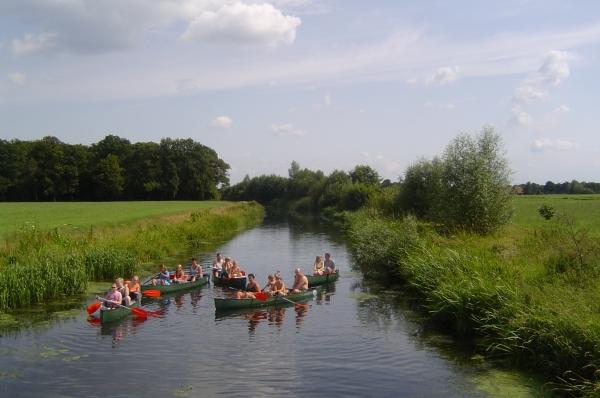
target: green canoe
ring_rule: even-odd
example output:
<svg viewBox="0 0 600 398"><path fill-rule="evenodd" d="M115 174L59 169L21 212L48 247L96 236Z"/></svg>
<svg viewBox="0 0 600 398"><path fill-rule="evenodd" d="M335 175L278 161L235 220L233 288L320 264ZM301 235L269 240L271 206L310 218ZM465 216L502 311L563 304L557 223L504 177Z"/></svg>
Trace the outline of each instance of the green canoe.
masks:
<svg viewBox="0 0 600 398"><path fill-rule="evenodd" d="M196 288L205 285L209 282L210 276L211 275L207 274L193 282L183 283L173 283L170 285L159 285L145 284L141 286L142 293L147 290L157 290L164 294L177 292Z"/></svg>
<svg viewBox="0 0 600 398"><path fill-rule="evenodd" d="M138 307L139 303L135 300L130 307L123 306L115 308L107 308L103 306L98 310L98 314L94 313L93 316L99 319L102 324L113 322L123 318L131 314L132 312L130 308Z"/></svg>
<svg viewBox="0 0 600 398"><path fill-rule="evenodd" d="M335 271L337 272L331 274L317 275L306 275L308 280L309 287L312 287L321 285L336 281L339 277L339 271Z"/></svg>
<svg viewBox="0 0 600 398"><path fill-rule="evenodd" d="M215 307L217 311L241 309L242 308L247 308L271 306L279 306L291 304L290 302L283 299L282 297L274 296L275 297L270 297L263 301L256 299L246 299L224 298L214 298L215 303ZM317 289L310 289L299 293L288 294L285 298L294 302L312 299L316 293Z"/></svg>

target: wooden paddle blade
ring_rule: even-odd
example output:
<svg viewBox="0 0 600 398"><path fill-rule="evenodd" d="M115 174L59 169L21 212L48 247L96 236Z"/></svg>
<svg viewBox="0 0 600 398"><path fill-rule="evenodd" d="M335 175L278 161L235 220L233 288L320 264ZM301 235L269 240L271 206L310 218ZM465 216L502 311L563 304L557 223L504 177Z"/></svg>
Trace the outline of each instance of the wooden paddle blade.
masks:
<svg viewBox="0 0 600 398"><path fill-rule="evenodd" d="M149 297L159 297L161 296L161 292L158 290L145 290L143 293L144 296Z"/></svg>
<svg viewBox="0 0 600 398"><path fill-rule="evenodd" d="M140 318L148 318L148 316L147 312L139 308L131 308L132 313L136 316Z"/></svg>
<svg viewBox="0 0 600 398"><path fill-rule="evenodd" d="M97 302L90 304L87 308L87 313L90 315L97 311L101 306L101 302Z"/></svg>
<svg viewBox="0 0 600 398"><path fill-rule="evenodd" d="M266 301L269 296L267 293L263 292L258 292L254 293L255 298L260 301Z"/></svg>

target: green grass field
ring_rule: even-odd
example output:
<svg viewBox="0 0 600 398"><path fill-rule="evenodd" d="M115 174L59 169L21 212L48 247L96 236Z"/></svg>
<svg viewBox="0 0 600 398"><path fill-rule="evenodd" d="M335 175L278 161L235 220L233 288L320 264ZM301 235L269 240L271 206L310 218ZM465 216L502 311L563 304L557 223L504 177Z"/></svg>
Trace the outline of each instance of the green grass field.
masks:
<svg viewBox="0 0 600 398"><path fill-rule="evenodd" d="M591 236L600 237L600 194L595 195L545 195L517 196L514 201L514 214L511 223L527 228L538 228L543 226L548 222L539 215L538 210L542 205L548 205L553 207L557 213L562 213L574 219L577 226L588 230Z"/></svg>
<svg viewBox="0 0 600 398"><path fill-rule="evenodd" d="M0 203L0 238L4 239L23 227L34 225L38 228L43 230L57 227L62 228L85 228L91 225L116 225L150 217L162 216L223 206L227 202L213 201L136 201L124 202L37 202Z"/></svg>

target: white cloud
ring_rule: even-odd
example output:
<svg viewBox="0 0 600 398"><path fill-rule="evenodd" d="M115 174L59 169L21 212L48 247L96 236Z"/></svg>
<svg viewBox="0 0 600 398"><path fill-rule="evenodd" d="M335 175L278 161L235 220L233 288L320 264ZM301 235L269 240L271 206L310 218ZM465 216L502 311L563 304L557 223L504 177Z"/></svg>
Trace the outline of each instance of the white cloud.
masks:
<svg viewBox="0 0 600 398"><path fill-rule="evenodd" d="M530 114L518 108L513 108L512 111L513 116L512 117L510 122L514 125L521 126L529 125L532 123L533 119Z"/></svg>
<svg viewBox="0 0 600 398"><path fill-rule="evenodd" d="M302 136L306 134L305 131L294 127L291 123L277 124L273 123L271 126L271 130L275 135L282 136Z"/></svg>
<svg viewBox="0 0 600 398"><path fill-rule="evenodd" d="M27 84L27 78L25 74L21 72L12 72L7 75L8 79L14 84L18 86L23 86Z"/></svg>
<svg viewBox="0 0 600 398"><path fill-rule="evenodd" d="M331 95L328 93L326 93L324 97L324 103L326 107L332 106L331 105L332 101L331 100Z"/></svg>
<svg viewBox="0 0 600 398"><path fill-rule="evenodd" d="M456 105L452 103L436 103L429 101L428 101L424 103L424 107L428 108L437 109L448 110L452 110L456 109Z"/></svg>
<svg viewBox="0 0 600 398"><path fill-rule="evenodd" d="M559 84L570 75L569 61L575 59L575 56L569 52L553 50L547 53L540 68L535 72L529 75L514 92L513 99L522 102L529 102L548 98L548 87L555 86Z"/></svg>
<svg viewBox="0 0 600 398"><path fill-rule="evenodd" d="M24 35L23 38L16 38L11 41L11 49L14 54L20 55L24 55L41 52L51 49L56 46L57 34L55 33L46 32L37 35L29 33Z"/></svg>
<svg viewBox="0 0 600 398"><path fill-rule="evenodd" d="M548 97L547 91L538 87L529 84L525 84L516 88L513 97L513 99L517 100L521 102L528 102L545 99Z"/></svg>
<svg viewBox="0 0 600 398"><path fill-rule="evenodd" d="M418 84L418 79L414 77L413 77L405 80L405 83L409 85L414 86Z"/></svg>
<svg viewBox="0 0 600 398"><path fill-rule="evenodd" d="M575 144L571 142L566 140L556 139L551 139L546 138L542 139L537 139L532 142L530 147L532 151L536 152L559 151L570 151L575 149Z"/></svg>
<svg viewBox="0 0 600 398"><path fill-rule="evenodd" d="M182 37L188 40L203 40L255 44L264 44L270 47L276 47L282 44L290 44L294 42L296 35L296 29L301 25L301 21L298 17L284 15L281 11L266 3L262 4L246 4L239 2L231 4L225 4L216 10L204 10L190 21L188 28Z"/></svg>
<svg viewBox="0 0 600 398"><path fill-rule="evenodd" d="M219 116L212 120L210 124L211 127L224 128L230 128L233 122L233 121L230 117L226 116Z"/></svg>
<svg viewBox="0 0 600 398"><path fill-rule="evenodd" d="M554 109L554 113L562 114L567 113L569 113L571 110L571 108L563 104L559 106Z"/></svg>
<svg viewBox="0 0 600 398"><path fill-rule="evenodd" d="M426 83L428 85L443 85L455 81L459 78L459 70L458 66L450 67L446 66L438 68L434 74L427 78Z"/></svg>
<svg viewBox="0 0 600 398"><path fill-rule="evenodd" d="M570 70L568 61L572 60L575 58L570 52L553 50L547 53L543 64L540 68L538 72L543 82L549 83L553 85L557 85L564 79L570 75Z"/></svg>

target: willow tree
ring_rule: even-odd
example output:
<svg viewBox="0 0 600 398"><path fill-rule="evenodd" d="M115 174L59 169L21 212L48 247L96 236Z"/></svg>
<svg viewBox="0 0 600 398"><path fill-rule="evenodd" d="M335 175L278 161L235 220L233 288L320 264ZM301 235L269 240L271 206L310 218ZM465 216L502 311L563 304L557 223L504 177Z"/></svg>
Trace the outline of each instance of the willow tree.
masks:
<svg viewBox="0 0 600 398"><path fill-rule="evenodd" d="M495 231L509 220L511 215L510 192L510 177L511 171L505 156L501 139L492 126L485 126L477 136L460 135L448 145L442 157L443 168L441 178L442 187L441 200L437 202L439 208L435 215L447 226L454 229L463 229L482 234L486 234Z"/></svg>

